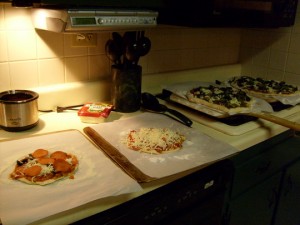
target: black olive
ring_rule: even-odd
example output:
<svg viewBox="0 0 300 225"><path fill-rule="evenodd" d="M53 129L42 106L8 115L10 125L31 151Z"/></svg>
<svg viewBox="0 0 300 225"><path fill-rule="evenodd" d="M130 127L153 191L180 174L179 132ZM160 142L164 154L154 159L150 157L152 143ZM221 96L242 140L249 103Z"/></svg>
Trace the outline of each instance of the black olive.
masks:
<svg viewBox="0 0 300 225"><path fill-rule="evenodd" d="M215 82L217 85L221 85L223 83L221 81L217 80L215 80Z"/></svg>
<svg viewBox="0 0 300 225"><path fill-rule="evenodd" d="M17 160L17 164L18 166L22 166L24 164L28 162L29 157L27 157L21 160Z"/></svg>
<svg viewBox="0 0 300 225"><path fill-rule="evenodd" d="M21 161L17 160L17 164L18 166L22 166L24 163Z"/></svg>

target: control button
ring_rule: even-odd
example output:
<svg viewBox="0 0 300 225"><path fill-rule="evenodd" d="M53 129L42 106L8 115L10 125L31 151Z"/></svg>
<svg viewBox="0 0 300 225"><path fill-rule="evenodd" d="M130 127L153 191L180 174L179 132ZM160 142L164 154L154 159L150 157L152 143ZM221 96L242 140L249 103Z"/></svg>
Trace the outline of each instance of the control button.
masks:
<svg viewBox="0 0 300 225"><path fill-rule="evenodd" d="M99 24L105 24L107 21L105 19L101 18L99 18L98 21Z"/></svg>

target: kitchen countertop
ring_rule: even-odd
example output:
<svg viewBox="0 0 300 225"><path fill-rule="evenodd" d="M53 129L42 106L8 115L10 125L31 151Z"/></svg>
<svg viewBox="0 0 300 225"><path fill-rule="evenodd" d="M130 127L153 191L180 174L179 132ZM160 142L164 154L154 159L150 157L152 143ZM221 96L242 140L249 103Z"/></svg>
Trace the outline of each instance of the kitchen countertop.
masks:
<svg viewBox="0 0 300 225"><path fill-rule="evenodd" d="M59 113L55 112L45 113L39 113L39 122L37 126L29 130L18 132L8 132L0 129L0 141L11 139L21 138L26 137L32 135L42 134L61 130L76 129L82 132L84 127L88 126L89 124L81 122L78 116L76 111L70 110ZM287 130L287 128L281 126L270 122L261 120L264 125L263 128L253 130L246 133L238 136L234 135L228 135L194 121L192 127L196 128L212 137L230 144L237 149L237 152L248 148L260 142L270 138ZM140 111L132 113L124 113L112 112L107 122L111 122L116 120L129 117L141 113ZM299 108L299 112L289 116L289 119L293 121L300 121L300 105L294 107Z"/></svg>
<svg viewBox="0 0 300 225"><path fill-rule="evenodd" d="M189 174L202 168L200 165L199 167L183 172L147 183L141 184L143 191L139 192L101 199L94 201L73 209L49 217L35 223L36 224L67 224L92 215L105 210L146 193L179 178ZM69 110L59 113L55 112L43 113L39 113L39 124L35 127L29 130L20 132L7 132L3 130L0 130L0 141L25 137L64 130L75 129L81 131L83 134L83 128L90 125L81 122L76 111ZM287 128L265 121L261 121L263 128L252 130L239 136L229 135L218 131L214 129L194 121L192 128L193 127L206 134L214 138L232 145L236 149L236 153L244 150L258 143L268 139L287 130ZM112 112L108 120L109 122L121 119L142 113L138 111L134 113L122 113ZM157 93L160 89L155 83L151 83L153 87L144 87L143 90L150 91L153 93ZM300 106L295 106L299 108L298 112L292 115L287 119L300 122ZM236 74L239 70L239 66L233 68L229 68L228 74ZM53 103L53 105L47 105L44 100L41 105L45 109L61 103ZM219 68L218 71L225 75L224 68ZM180 81L181 75L176 79L173 80ZM97 90L98 85L93 85L94 89ZM41 95L42 100L45 99L43 92ZM148 77L148 79L153 81L153 77ZM83 91L87 91L85 87ZM54 99L52 95L50 99ZM78 104L78 102L74 102L74 104ZM217 77L212 78L217 80Z"/></svg>
<svg viewBox="0 0 300 225"><path fill-rule="evenodd" d="M127 194L115 197L111 197L100 199L68 211L60 213L40 221L35 224L64 224L73 222L105 210L141 195L182 177L200 169L201 169L201 166L190 170L151 182L142 184L143 191L135 193ZM7 132L3 130L0 130L0 140L3 141L11 139L20 138L52 132L71 129L77 129L83 133L83 128L89 125L81 122L76 112L71 110L60 113L53 112L49 113L41 113L39 116L40 120L38 125L30 130L19 132ZM194 122L192 127L196 128L212 137L230 144L237 149L237 153L246 149L260 142L287 130L287 129L281 126L267 122L265 129L254 130L240 136L230 136L198 123ZM115 112L112 112L108 121L112 121L124 118L141 113L141 112L123 114ZM299 113L290 119L297 121L300 121L300 116Z"/></svg>

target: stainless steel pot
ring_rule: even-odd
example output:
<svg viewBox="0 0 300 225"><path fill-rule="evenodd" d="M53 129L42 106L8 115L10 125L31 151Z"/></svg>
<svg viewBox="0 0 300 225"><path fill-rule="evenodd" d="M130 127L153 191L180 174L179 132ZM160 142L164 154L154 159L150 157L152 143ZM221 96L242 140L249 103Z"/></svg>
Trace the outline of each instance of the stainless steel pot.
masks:
<svg viewBox="0 0 300 225"><path fill-rule="evenodd" d="M38 113L38 104L37 100L39 96L36 92L31 91L27 90L8 90L10 91L0 92L0 127L7 131L20 131L29 129L37 125L39 120Z"/></svg>

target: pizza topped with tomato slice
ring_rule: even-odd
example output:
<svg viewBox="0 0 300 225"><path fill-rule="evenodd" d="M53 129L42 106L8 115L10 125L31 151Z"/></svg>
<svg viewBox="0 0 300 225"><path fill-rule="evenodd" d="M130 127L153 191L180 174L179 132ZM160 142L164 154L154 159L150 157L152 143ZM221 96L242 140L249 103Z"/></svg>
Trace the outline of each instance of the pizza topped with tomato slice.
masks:
<svg viewBox="0 0 300 225"><path fill-rule="evenodd" d="M10 179L18 180L25 183L31 184L42 185L46 185L55 182L60 179L67 178L74 179L74 174L78 167L79 163L77 158L75 155L61 151L56 151L52 153L45 149L38 149L33 152L16 161L16 164L14 169L10 175Z"/></svg>

